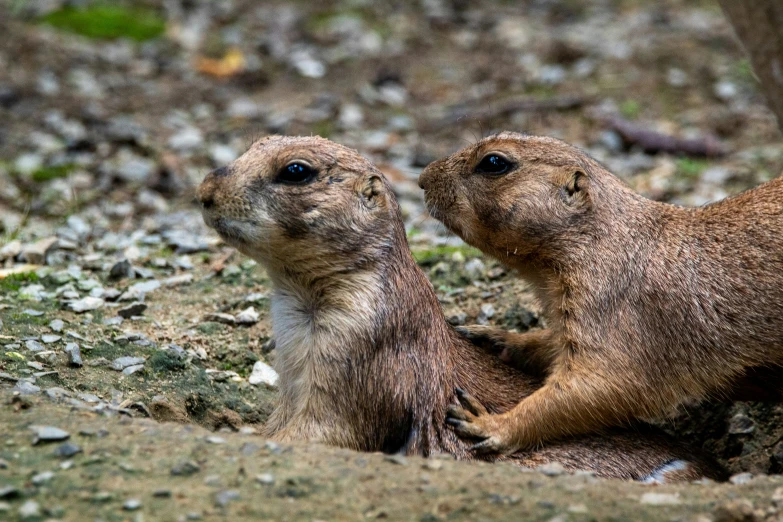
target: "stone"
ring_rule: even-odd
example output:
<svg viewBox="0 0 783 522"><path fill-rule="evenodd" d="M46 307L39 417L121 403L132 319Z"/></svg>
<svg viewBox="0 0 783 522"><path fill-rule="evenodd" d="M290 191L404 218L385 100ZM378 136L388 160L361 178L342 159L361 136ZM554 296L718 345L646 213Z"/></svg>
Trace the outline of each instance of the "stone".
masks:
<svg viewBox="0 0 783 522"><path fill-rule="evenodd" d="M255 481L263 485L272 485L275 483L275 479L273 475L269 473L262 473L264 474L259 474L255 477Z"/></svg>
<svg viewBox="0 0 783 522"><path fill-rule="evenodd" d="M26 379L20 379L12 389L12 392L14 392L24 396L27 395L34 395L40 393L41 388L33 383Z"/></svg>
<svg viewBox="0 0 783 522"><path fill-rule="evenodd" d="M39 301L43 300L46 295L43 285L37 284L32 284L21 288L18 292L18 298L23 301Z"/></svg>
<svg viewBox="0 0 783 522"><path fill-rule="evenodd" d="M39 486L48 482L52 480L55 476L54 472L48 471L39 473L30 478L34 485Z"/></svg>
<svg viewBox="0 0 783 522"><path fill-rule="evenodd" d="M137 283L131 286L119 297L118 301L138 301L144 298L145 294L155 291L161 287L161 282L154 280Z"/></svg>
<svg viewBox="0 0 783 522"><path fill-rule="evenodd" d="M53 455L60 458L69 458L74 456L82 452L82 448L75 444L70 442L66 442L56 447L53 452Z"/></svg>
<svg viewBox="0 0 783 522"><path fill-rule="evenodd" d="M193 461L184 461L177 464L171 468L171 474L175 476L189 476L199 472L201 469L197 463Z"/></svg>
<svg viewBox="0 0 783 522"><path fill-rule="evenodd" d="M69 360L69 365L73 367L82 367L84 363L82 359L79 345L76 343L67 343L65 349L66 354L68 354Z"/></svg>
<svg viewBox="0 0 783 522"><path fill-rule="evenodd" d="M640 503L650 505L662 506L677 505L681 503L679 494L675 493L669 493L649 492L642 495L640 499Z"/></svg>
<svg viewBox="0 0 783 522"><path fill-rule="evenodd" d="M465 271L471 279L478 279L483 277L486 268L484 263L478 258L473 258L465 264Z"/></svg>
<svg viewBox="0 0 783 522"><path fill-rule="evenodd" d="M44 344L52 344L57 342L61 340L62 338L61 336L49 334L44 334L46 335L42 335L41 339Z"/></svg>
<svg viewBox="0 0 783 522"><path fill-rule="evenodd" d="M731 418L729 422L728 431L731 435L745 434L749 434L755 431L755 425L752 419L750 419L746 414L738 413Z"/></svg>
<svg viewBox="0 0 783 522"><path fill-rule="evenodd" d="M25 309L22 314L32 317L40 317L44 315L44 312L32 309Z"/></svg>
<svg viewBox="0 0 783 522"><path fill-rule="evenodd" d="M114 264L110 269L109 278L113 280L120 280L118 279L133 277L133 267L131 263L128 259L122 259Z"/></svg>
<svg viewBox="0 0 783 522"><path fill-rule="evenodd" d="M251 325L257 323L259 320L259 314L254 307L250 307L237 314L235 318L237 324L244 325Z"/></svg>
<svg viewBox="0 0 783 522"><path fill-rule="evenodd" d="M35 340L28 340L24 342L27 349L33 352L38 352L45 351L46 349L41 343Z"/></svg>
<svg viewBox="0 0 783 522"><path fill-rule="evenodd" d="M34 431L33 445L36 445L40 443L45 443L56 442L66 440L70 437L70 434L66 431L56 427L50 426L31 426L30 429Z"/></svg>
<svg viewBox="0 0 783 522"><path fill-rule="evenodd" d="M168 143L169 147L179 152L189 151L200 148L204 142L203 136L200 130L194 127L185 127L169 138Z"/></svg>
<svg viewBox="0 0 783 522"><path fill-rule="evenodd" d="M54 236L51 236L40 240L33 244L23 246L18 258L22 261L33 264L45 264L46 260L46 255L57 246L58 238Z"/></svg>
<svg viewBox="0 0 783 522"><path fill-rule="evenodd" d="M71 302L67 305L69 309L77 313L84 313L90 311L96 310L104 306L105 303L103 299L89 296L83 298L76 301Z"/></svg>
<svg viewBox="0 0 783 522"><path fill-rule="evenodd" d="M138 499L133 498L126 500L123 504L123 509L127 511L136 511L142 507L142 502Z"/></svg>
<svg viewBox="0 0 783 522"><path fill-rule="evenodd" d="M57 333L61 333L62 332L64 327L64 323L63 321L59 319L54 319L56 320L51 321L48 326L53 331Z"/></svg>
<svg viewBox="0 0 783 522"><path fill-rule="evenodd" d="M562 464L557 462L553 462L542 465L535 469L546 476L557 476L561 475L565 473L565 469Z"/></svg>
<svg viewBox="0 0 783 522"><path fill-rule="evenodd" d="M230 325L236 324L236 320L234 316L230 314L224 313L217 313L210 313L205 315L203 319L204 322L215 322Z"/></svg>
<svg viewBox="0 0 783 522"><path fill-rule="evenodd" d="M135 302L125 307L121 308L117 311L118 315L126 319L130 319L131 317L138 316L142 315L148 307L146 304L139 302Z"/></svg>
<svg viewBox="0 0 783 522"><path fill-rule="evenodd" d="M215 505L222 507L226 507L230 503L240 498L240 492L237 490L225 490L218 493L215 498Z"/></svg>
<svg viewBox="0 0 783 522"><path fill-rule="evenodd" d="M111 366L114 370L118 371L122 371L130 367L141 365L145 362L145 358L141 357L125 356L117 358L113 361Z"/></svg>
<svg viewBox="0 0 783 522"><path fill-rule="evenodd" d="M21 241L17 240L13 240L8 243L1 248L0 249L0 261L4 261L7 259L11 259L15 258L20 254L22 249L22 245Z"/></svg>
<svg viewBox="0 0 783 522"><path fill-rule="evenodd" d="M279 377L277 373L271 366L264 362L259 360L254 365L251 374L248 378L248 382L252 385L264 384L271 387L276 387Z"/></svg>
<svg viewBox="0 0 783 522"><path fill-rule="evenodd" d="M18 512L20 520L39 520L42 516L42 511L39 503L33 500L28 500L22 504L19 509Z"/></svg>
<svg viewBox="0 0 783 522"><path fill-rule="evenodd" d="M753 474L748 472L740 473L734 475L730 477L729 481L733 484L738 485L746 484L750 482L753 478Z"/></svg>
<svg viewBox="0 0 783 522"><path fill-rule="evenodd" d="M131 375L143 369L144 365L142 364L137 364L139 365L135 365L129 366L123 369L122 372L125 375Z"/></svg>

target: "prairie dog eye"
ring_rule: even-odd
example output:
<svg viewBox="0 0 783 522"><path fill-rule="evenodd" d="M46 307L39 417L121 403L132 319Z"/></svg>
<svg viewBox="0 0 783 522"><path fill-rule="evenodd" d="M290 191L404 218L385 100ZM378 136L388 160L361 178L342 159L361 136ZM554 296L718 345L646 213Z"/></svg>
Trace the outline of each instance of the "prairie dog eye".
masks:
<svg viewBox="0 0 783 522"><path fill-rule="evenodd" d="M276 182L287 184L303 184L314 180L317 176L318 172L304 162L296 161L287 165L280 170L275 179Z"/></svg>
<svg viewBox="0 0 783 522"><path fill-rule="evenodd" d="M495 153L490 153L483 157L482 159L475 168L475 173L494 175L499 175L507 173L514 166L512 162L499 154Z"/></svg>

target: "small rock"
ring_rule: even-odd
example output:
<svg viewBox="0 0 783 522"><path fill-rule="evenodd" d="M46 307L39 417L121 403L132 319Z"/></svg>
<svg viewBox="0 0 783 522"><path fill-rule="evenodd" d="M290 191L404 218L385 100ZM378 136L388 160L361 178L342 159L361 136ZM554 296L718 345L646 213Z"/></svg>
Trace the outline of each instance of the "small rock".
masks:
<svg viewBox="0 0 783 522"><path fill-rule="evenodd" d="M736 474L732 476L729 479L732 484L739 485L746 484L750 482L753 478L753 474L748 472Z"/></svg>
<svg viewBox="0 0 783 522"><path fill-rule="evenodd" d="M19 489L13 486L9 485L0 486L0 499L9 499L19 497L20 493Z"/></svg>
<svg viewBox="0 0 783 522"><path fill-rule="evenodd" d="M46 471L33 476L31 479L34 485L39 486L48 482L52 480L55 476L54 472Z"/></svg>
<svg viewBox="0 0 783 522"><path fill-rule="evenodd" d="M115 359L112 363L112 369L118 371L122 371L127 368L134 366L141 365L145 362L145 358L141 357L125 356Z"/></svg>
<svg viewBox="0 0 783 522"><path fill-rule="evenodd" d="M172 287L179 286L191 283L194 279L193 274L180 274L182 275L173 276L163 280L161 284L165 287Z"/></svg>
<svg viewBox="0 0 783 522"><path fill-rule="evenodd" d="M236 320L234 316L230 314L224 313L219 313L210 313L205 315L203 319L204 322L216 322L229 325L233 325L236 324Z"/></svg>
<svg viewBox="0 0 783 522"><path fill-rule="evenodd" d="M0 249L0 261L4 261L7 259L12 259L16 257L21 253L22 249L22 245L21 241L17 240L13 240L5 245Z"/></svg>
<svg viewBox="0 0 783 522"><path fill-rule="evenodd" d="M471 279L478 279L482 277L486 268L484 263L478 258L473 258L465 264L465 271Z"/></svg>
<svg viewBox="0 0 783 522"><path fill-rule="evenodd" d="M35 340L29 340L24 342L27 349L33 352L40 352L46 350L46 348L39 342Z"/></svg>
<svg viewBox="0 0 783 522"><path fill-rule="evenodd" d="M42 517L42 513L40 505L36 501L28 500L22 504L18 511L19 517L22 520L36 520Z"/></svg>
<svg viewBox="0 0 783 522"><path fill-rule="evenodd" d="M137 364L139 365L135 365L129 366L123 369L122 372L125 375L131 375L143 369L144 365L142 364Z"/></svg>
<svg viewBox="0 0 783 522"><path fill-rule="evenodd" d="M565 473L565 469L561 463L557 462L553 462L542 465L535 469L546 476L556 476L561 475Z"/></svg>
<svg viewBox="0 0 783 522"><path fill-rule="evenodd" d="M160 498L169 498L173 495L172 494L171 490L167 489L158 489L153 492L153 497Z"/></svg>
<svg viewBox="0 0 783 522"><path fill-rule="evenodd" d="M44 315L44 312L36 310L30 309L25 309L24 311L23 309L23 314L28 316L35 317L39 317Z"/></svg>
<svg viewBox="0 0 783 522"><path fill-rule="evenodd" d="M258 474L255 478L256 481L261 484L266 485L272 485L275 483L275 479L273 475L268 473L264 473L262 474Z"/></svg>
<svg viewBox="0 0 783 522"><path fill-rule="evenodd" d="M242 311L237 314L235 319L237 324L244 325L251 325L257 323L259 320L259 314L254 307L250 307Z"/></svg>
<svg viewBox="0 0 783 522"><path fill-rule="evenodd" d="M147 294L160 288L161 284L159 281L151 280L137 283L128 288L119 298L119 301L137 301L143 298Z"/></svg>
<svg viewBox="0 0 783 522"><path fill-rule="evenodd" d="M20 379L12 389L12 392L18 393L21 395L34 395L40 393L41 389L40 387L25 379Z"/></svg>
<svg viewBox="0 0 783 522"><path fill-rule="evenodd" d="M194 461L184 461L177 464L171 468L171 474L177 476L187 476L195 474L201 470L200 466Z"/></svg>
<svg viewBox="0 0 783 522"><path fill-rule="evenodd" d="M728 432L733 435L742 434L747 434L752 433L755 429L755 425L752 419L742 413L738 413L731 418L729 423Z"/></svg>
<svg viewBox="0 0 783 522"><path fill-rule="evenodd" d="M248 382L252 385L265 384L268 386L273 387L277 386L279 376L275 370L271 366L264 362L259 360L254 365L251 374L248 378Z"/></svg>
<svg viewBox="0 0 783 522"><path fill-rule="evenodd" d="M63 337L56 335L47 334L42 336L42 342L46 344L51 344L60 341Z"/></svg>
<svg viewBox="0 0 783 522"><path fill-rule="evenodd" d="M385 461L390 462L397 465L406 466L408 463L406 457L400 454L394 454L390 455L386 455L384 458Z"/></svg>
<svg viewBox="0 0 783 522"><path fill-rule="evenodd" d="M447 320L451 325L456 326L461 326L465 324L468 315L464 312L460 311L448 317Z"/></svg>
<svg viewBox="0 0 783 522"><path fill-rule="evenodd" d="M480 309L480 313L482 317L488 319L492 318L495 314L495 310L493 305L489 303L486 303L481 305Z"/></svg>
<svg viewBox="0 0 783 522"><path fill-rule="evenodd" d="M118 310L118 315L125 319L129 319L134 316L141 316L148 307L145 303L135 302L131 304Z"/></svg>
<svg viewBox="0 0 783 522"><path fill-rule="evenodd" d="M123 504L123 509L127 511L135 511L141 508L142 504L141 500L133 498L135 499L130 499L126 500Z"/></svg>
<svg viewBox="0 0 783 522"><path fill-rule="evenodd" d="M63 329L64 325L63 321L59 319L54 319L56 320L51 321L48 326L53 331L57 333L61 333Z"/></svg>
<svg viewBox="0 0 783 522"><path fill-rule="evenodd" d="M178 151L187 151L196 149L202 146L204 141L203 136L200 130L194 127L186 127L170 137L168 141L169 147Z"/></svg>
<svg viewBox="0 0 783 522"><path fill-rule="evenodd" d="M669 505L677 505L681 503L679 494L675 493L665 493L649 492L642 495L640 499L640 503L650 505L662 506Z"/></svg>
<svg viewBox="0 0 783 522"><path fill-rule="evenodd" d="M74 456L82 451L81 447L75 444L70 442L66 442L56 447L53 452L54 456L62 458L69 458Z"/></svg>
<svg viewBox="0 0 783 522"><path fill-rule="evenodd" d="M64 351L68 354L69 358L69 362L70 366L77 367L82 367L84 363L81 356L79 344L75 343L67 343Z"/></svg>
<svg viewBox="0 0 783 522"><path fill-rule="evenodd" d="M31 428L35 433L32 444L36 445L40 443L46 443L66 440L71 436L68 432L56 427L50 426L31 426Z"/></svg>
<svg viewBox="0 0 783 522"><path fill-rule="evenodd" d="M210 443L215 444L224 444L226 443L226 439L222 437L216 436L207 436L205 440Z"/></svg>
<svg viewBox="0 0 783 522"><path fill-rule="evenodd" d="M221 507L225 507L231 502L240 499L240 492L237 490L227 490L220 492L216 495L215 500L216 505Z"/></svg>
<svg viewBox="0 0 783 522"><path fill-rule="evenodd" d="M73 311L77 313L82 313L95 310L101 308L105 303L103 299L89 296L83 298L79 300L68 303L68 308Z"/></svg>
<svg viewBox="0 0 783 522"><path fill-rule="evenodd" d="M54 236L51 236L40 240L33 244L23 246L19 256L19 260L32 264L45 264L46 260L46 255L57 246L58 238Z"/></svg>
<svg viewBox="0 0 783 522"><path fill-rule="evenodd" d="M118 280L124 278L128 278L133 276L133 267L131 263L128 259L124 259L114 264L110 269L109 278L113 280Z"/></svg>

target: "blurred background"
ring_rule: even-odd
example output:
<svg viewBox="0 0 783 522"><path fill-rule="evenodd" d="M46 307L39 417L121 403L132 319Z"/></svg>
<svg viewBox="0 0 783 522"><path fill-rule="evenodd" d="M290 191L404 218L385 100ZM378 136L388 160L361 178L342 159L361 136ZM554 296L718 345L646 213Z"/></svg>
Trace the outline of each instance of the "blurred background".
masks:
<svg viewBox="0 0 783 522"><path fill-rule="evenodd" d="M340 1L161 0L104 2L49 0L3 0L0 10L0 238L27 242L57 233L66 245L80 243L88 228L96 239L110 231L116 247L126 248L135 244L127 238L140 228L149 231L187 225L197 246L204 231L192 200L193 189L209 171L235 159L257 138L271 133L320 135L355 148L375 161L397 187L414 241L454 242L425 217L415 180L425 164L496 130L506 129L560 137L583 147L639 191L655 199L685 204L704 204L776 176L783 166L783 147L774 120L758 90L751 67L715 0L477 1L452 0ZM18 250L0 252L0 263L10 265Z"/></svg>

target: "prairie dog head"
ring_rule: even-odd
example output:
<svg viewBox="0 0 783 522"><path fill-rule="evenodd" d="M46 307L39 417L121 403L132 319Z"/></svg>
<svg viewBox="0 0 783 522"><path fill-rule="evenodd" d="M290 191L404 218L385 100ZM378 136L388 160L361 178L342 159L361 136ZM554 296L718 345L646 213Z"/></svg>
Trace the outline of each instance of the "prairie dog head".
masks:
<svg viewBox="0 0 783 522"><path fill-rule="evenodd" d="M488 137L445 158L429 164L420 176L419 185L425 192L425 200L430 213L467 242L501 259L534 255L565 232L580 227L592 210L591 190L594 182L593 173L601 167L576 148L553 138L530 136L508 132Z"/></svg>
<svg viewBox="0 0 783 522"><path fill-rule="evenodd" d="M265 265L270 274L302 275L316 278L330 273L358 268L377 258L390 242L395 221L390 215L397 212L396 201L381 172L355 151L319 137L295 137L271 136L255 142L246 153L230 164L208 174L199 187L198 194L205 222L217 231L226 242Z"/></svg>

